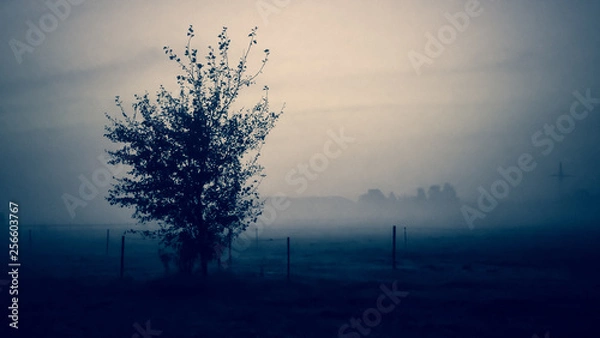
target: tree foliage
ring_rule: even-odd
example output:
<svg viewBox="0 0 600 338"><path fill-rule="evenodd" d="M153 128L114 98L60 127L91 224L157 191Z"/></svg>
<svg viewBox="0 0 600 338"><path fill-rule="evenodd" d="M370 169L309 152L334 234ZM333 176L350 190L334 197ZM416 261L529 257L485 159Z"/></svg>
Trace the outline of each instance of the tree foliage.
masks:
<svg viewBox="0 0 600 338"><path fill-rule="evenodd" d="M230 66L228 54L230 43L225 26L219 35L217 49L210 46L204 60L198 59L198 50L190 47L195 32L190 25L183 61L169 46L163 48L166 55L180 66L182 73L176 77L179 91L173 94L161 86L153 103L148 94L136 95L132 114L127 114L120 99L116 97L116 105L120 110L122 119L105 114L109 122L105 129L105 137L123 146L114 151L108 151L113 165L124 164L131 168L124 177L119 177L106 198L112 204L136 209L132 216L142 223L157 221L161 228L156 231L146 231L142 234L159 237L163 245L173 248L177 252L180 271L190 273L199 258L205 275L207 262L214 257L214 246L225 243L226 236L236 236L260 215L262 206L257 189L264 175L263 168L258 161L265 139L284 110L277 112L269 110L268 86L263 87L263 96L252 108L233 109L233 105L243 88L256 84L255 80L262 72L268 60L269 50L264 50L264 57L258 70L250 75L247 70L248 57L256 44L257 27L250 31L248 45L238 62Z"/></svg>

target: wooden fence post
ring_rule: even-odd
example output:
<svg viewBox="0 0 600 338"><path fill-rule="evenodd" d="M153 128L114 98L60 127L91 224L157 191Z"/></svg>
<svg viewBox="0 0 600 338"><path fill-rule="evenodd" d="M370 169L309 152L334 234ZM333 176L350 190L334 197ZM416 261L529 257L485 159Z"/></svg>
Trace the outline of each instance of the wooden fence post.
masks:
<svg viewBox="0 0 600 338"><path fill-rule="evenodd" d="M123 234L121 244L121 250L120 269L120 277L122 280L124 273L124 255L125 241L125 237Z"/></svg>
<svg viewBox="0 0 600 338"><path fill-rule="evenodd" d="M287 237L287 280L290 281L290 237Z"/></svg>
<svg viewBox="0 0 600 338"><path fill-rule="evenodd" d="M256 245L257 249L259 245L258 228L257 227L255 230Z"/></svg>
<svg viewBox="0 0 600 338"><path fill-rule="evenodd" d="M231 229L228 234L228 268L231 268L232 262L232 234Z"/></svg>
<svg viewBox="0 0 600 338"><path fill-rule="evenodd" d="M106 255L108 255L109 249L109 235L110 231L111 230L107 229L106 238Z"/></svg>
<svg viewBox="0 0 600 338"><path fill-rule="evenodd" d="M392 263L393 269L396 269L396 225L393 226L392 251Z"/></svg>

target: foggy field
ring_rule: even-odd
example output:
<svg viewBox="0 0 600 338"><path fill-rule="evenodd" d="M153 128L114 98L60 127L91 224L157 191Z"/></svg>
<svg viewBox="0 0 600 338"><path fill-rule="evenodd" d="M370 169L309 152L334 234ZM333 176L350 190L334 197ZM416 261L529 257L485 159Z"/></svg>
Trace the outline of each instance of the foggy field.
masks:
<svg viewBox="0 0 600 338"><path fill-rule="evenodd" d="M0 243L3 266L0 278L0 338L562 338L600 337L600 76L599 1L506 1L338 0L170 1L0 0L0 154Z"/></svg>
<svg viewBox="0 0 600 338"><path fill-rule="evenodd" d="M405 250L402 227L398 227L397 270L391 268L391 226L329 227L287 225L267 227L259 238L258 247L254 241L234 257L232 266L219 270L215 264L211 265L211 276L205 279L180 280L173 269L167 277L157 254L156 242L127 235L125 250L125 278L119 281L120 230L112 226L109 253L105 254L106 226L60 226L32 227L32 247L28 242L28 228L22 228L21 317L21 332L49 337L132 337L137 331L132 325L137 322L143 327L151 319L151 329L163 331L161 337L362 337L351 327L338 336L338 330L353 317L361 318L367 309L375 307L383 285L390 289L396 280L397 290L409 293L390 313L381 314L381 322L371 328L368 337L530 337L550 332L552 337L586 337L595 330L600 298L600 276L597 245L600 235L597 226L571 225L545 230L541 228L441 229L408 227L408 242ZM291 282L286 282L286 240L288 234L291 238Z"/></svg>

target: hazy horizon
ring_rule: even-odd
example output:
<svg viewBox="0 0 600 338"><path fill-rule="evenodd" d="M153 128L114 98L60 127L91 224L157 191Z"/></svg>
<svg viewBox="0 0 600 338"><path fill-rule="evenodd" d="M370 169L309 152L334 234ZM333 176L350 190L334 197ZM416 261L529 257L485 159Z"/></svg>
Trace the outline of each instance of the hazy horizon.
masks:
<svg viewBox="0 0 600 338"><path fill-rule="evenodd" d="M524 175L507 199L513 201L546 199L556 195L558 163L562 161L565 173L574 176L564 180L561 189L568 193L585 190L594 196L600 194L598 150L600 118L595 109L578 121L546 155L548 135L541 135L537 147L531 138L547 124L553 126L561 115L568 114L577 98L574 92L600 98L600 85L595 69L600 56L599 37L594 26L600 4L587 1L555 2L509 2L480 1L475 15L433 61L416 70L409 57L412 51L424 55L429 33L436 35L450 20L446 17L464 11L468 1L379 1L373 4L360 1L290 1L269 13L250 0L228 3L212 1L182 1L141 6L145 1L74 1L69 11L31 52L14 53L14 40L26 43L29 22L39 26L40 19L52 11L42 0L0 3L2 20L0 61L0 134L4 164L0 171L0 188L2 200L19 200L32 223L99 222L131 213L109 205L103 197L109 187L97 187L99 192L72 216L62 200L65 193L79 198L80 185L104 167L98 158L110 144L103 138L104 112L117 115L114 98L118 94L129 108L135 93L155 95L160 83L173 90L178 70L162 51L164 44L182 53L188 25L193 25L198 35L193 44L203 56L208 45L215 45L222 26L227 26L232 43L232 59L238 58L251 27L259 26L257 53L268 47L271 52L270 60L256 87L242 94L238 106L255 103L263 85L268 85L273 110L286 103L285 113L267 140L261 160L267 176L261 188L263 197L282 193L290 198L335 195L355 200L370 188L398 195L414 195L417 188L448 182L456 188L459 197L467 202L477 200L479 186L488 190L500 176L497 169L515 166L523 153L531 154L537 167ZM312 169L312 179L300 173L298 165L318 163L317 154L343 133L349 141L329 147L335 154L319 172ZM251 67L259 65L260 52L251 61Z"/></svg>

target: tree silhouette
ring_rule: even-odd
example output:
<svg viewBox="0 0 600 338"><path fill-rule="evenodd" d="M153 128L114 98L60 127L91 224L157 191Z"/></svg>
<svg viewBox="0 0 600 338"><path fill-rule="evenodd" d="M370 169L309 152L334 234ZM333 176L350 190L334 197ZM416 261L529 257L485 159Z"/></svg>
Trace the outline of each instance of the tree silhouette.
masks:
<svg viewBox="0 0 600 338"><path fill-rule="evenodd" d="M375 205L380 205L386 201L387 199L383 193L380 189L369 189L367 193L359 196L359 203Z"/></svg>
<svg viewBox="0 0 600 338"><path fill-rule="evenodd" d="M427 197L428 195L428 200L434 202L438 202L442 199L442 195L440 186L438 185L432 185L428 190Z"/></svg>
<svg viewBox="0 0 600 338"><path fill-rule="evenodd" d="M455 189L451 184L447 183L445 183L441 191L444 201L449 202L454 202L458 201L458 197Z"/></svg>
<svg viewBox="0 0 600 338"><path fill-rule="evenodd" d="M426 195L424 188L420 187L417 190L417 194L416 199L417 201L422 202L426 201L427 198Z"/></svg>
<svg viewBox="0 0 600 338"><path fill-rule="evenodd" d="M172 248L177 256L179 271L191 275L196 263L200 260L203 275L207 274L207 263L216 256L214 248L225 243L241 233L262 213L263 201L260 201L257 189L263 177L263 167L257 162L266 137L283 111L275 112L269 111L268 87L263 87L264 95L251 109L236 109L232 107L242 89L253 85L257 76L261 74L268 60L269 50L265 50L261 65L255 73L247 74L247 61L253 46L257 44L256 37L257 28L252 29L249 35L249 43L237 65L230 67L228 53L230 43L225 26L219 35L217 50L210 45L204 64L197 58L198 50L190 47L194 32L191 25L187 32L188 40L185 49L185 63L168 47L163 48L168 57L178 63L183 72L176 77L179 91L173 94L161 86L155 102L151 102L147 93L142 96L134 95L133 114L127 114L119 97L115 100L123 118L118 119L105 114L110 123L105 127L105 137L123 146L115 151L107 151L112 165L123 164L131 167L126 176L118 178L107 197L110 204L135 208L133 215L141 224L156 220L161 228L155 231L140 231L144 235L160 239L163 246Z"/></svg>

